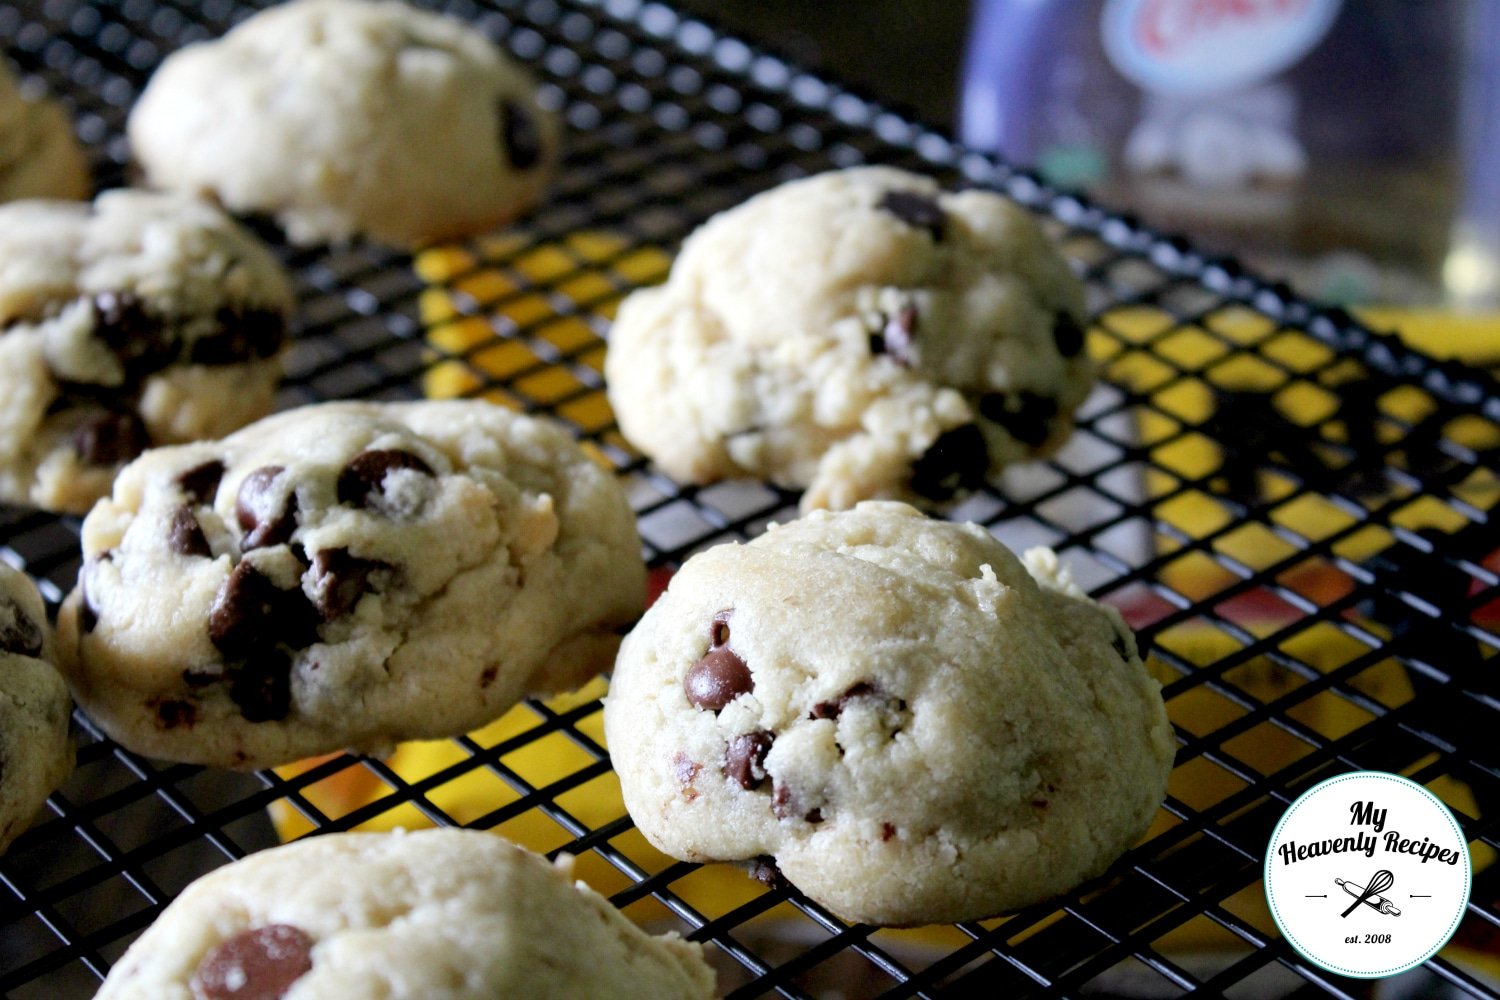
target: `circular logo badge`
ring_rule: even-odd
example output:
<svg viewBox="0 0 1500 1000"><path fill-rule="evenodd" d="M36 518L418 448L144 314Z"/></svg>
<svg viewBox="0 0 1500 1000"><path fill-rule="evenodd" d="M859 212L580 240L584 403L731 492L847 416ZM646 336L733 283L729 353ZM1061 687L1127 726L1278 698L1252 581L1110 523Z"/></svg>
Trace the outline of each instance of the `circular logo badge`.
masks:
<svg viewBox="0 0 1500 1000"><path fill-rule="evenodd" d="M1374 978L1394 975L1422 963L1445 945L1457 928L1470 896L1471 872L1467 842L1449 810L1430 791L1404 777L1380 772L1357 772L1325 780L1299 797L1282 817L1270 841L1265 866L1265 885L1271 912L1286 940L1305 958L1324 969L1349 977Z"/></svg>

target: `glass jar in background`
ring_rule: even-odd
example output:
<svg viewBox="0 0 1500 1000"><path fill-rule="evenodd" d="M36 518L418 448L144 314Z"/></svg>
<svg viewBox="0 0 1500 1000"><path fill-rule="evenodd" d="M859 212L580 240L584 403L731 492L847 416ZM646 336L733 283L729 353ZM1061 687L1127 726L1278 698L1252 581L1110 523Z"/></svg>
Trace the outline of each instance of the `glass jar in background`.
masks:
<svg viewBox="0 0 1500 1000"><path fill-rule="evenodd" d="M1188 233L1204 247L1234 253L1314 298L1346 304L1373 302L1494 307L1500 295L1500 2L1474 0L977 0L964 73L960 121L963 141L1033 167L1051 184L1089 193L1109 206L1131 210L1157 228Z"/></svg>

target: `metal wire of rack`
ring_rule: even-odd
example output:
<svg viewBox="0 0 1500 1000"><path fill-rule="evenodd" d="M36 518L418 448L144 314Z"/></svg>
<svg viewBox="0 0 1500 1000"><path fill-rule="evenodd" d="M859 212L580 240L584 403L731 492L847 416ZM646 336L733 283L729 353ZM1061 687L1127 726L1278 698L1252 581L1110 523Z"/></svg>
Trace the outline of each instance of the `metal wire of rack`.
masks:
<svg viewBox="0 0 1500 1000"><path fill-rule="evenodd" d="M663 276L671 249L705 217L781 180L834 167L881 161L1001 190L1040 214L1086 277L1104 383L1082 412L1073 442L1053 459L1002 477L949 513L986 524L1007 542L1053 544L1095 596L1123 607L1150 654L1181 743L1169 795L1152 832L1101 880L1008 917L912 932L850 926L791 891L656 856L614 805L596 690L516 710L506 729L457 738L434 764L339 756L248 776L152 762L115 747L78 716L79 770L0 862L0 993L17 998L84 995L188 880L292 833L418 822L483 827L579 856L585 875L635 919L678 925L716 954L725 994L923 996L980 990L1014 996L1370 996L1367 984L1321 972L1284 945L1264 912L1260 870L1271 826L1299 791L1334 773L1368 768L1402 773L1434 790L1456 812L1474 856L1473 898L1455 942L1425 966L1415 990L1500 998L1492 963L1500 952L1500 761L1493 735L1500 718L1493 664L1500 645L1500 538L1490 514L1499 495L1500 394L1486 373L1436 361L1219 260L1009 169L861 96L657 3L634 0L453 0L440 7L477 25L539 71L570 128L570 153L549 201L510 232L406 258L372 246L279 250L299 282L301 325L279 406L350 396L477 395L562 418L616 466L635 504L646 554L660 579L695 550L795 516L795 495L755 484L684 487L660 475L619 437L603 401L600 365L611 309L628 290ZM124 115L157 62L183 43L220 35L257 6L228 0L46 0L0 4L0 37L15 64L69 103L105 186L127 180ZM55 606L78 570L78 522L0 507L0 555L29 571Z"/></svg>

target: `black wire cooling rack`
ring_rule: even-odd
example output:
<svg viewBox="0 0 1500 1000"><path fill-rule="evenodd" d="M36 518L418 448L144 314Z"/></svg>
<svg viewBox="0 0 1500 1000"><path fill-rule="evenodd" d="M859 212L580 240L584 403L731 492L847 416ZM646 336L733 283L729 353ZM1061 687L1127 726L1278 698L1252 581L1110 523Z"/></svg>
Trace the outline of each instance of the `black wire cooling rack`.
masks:
<svg viewBox="0 0 1500 1000"><path fill-rule="evenodd" d="M471 394L561 417L617 468L631 495L657 581L695 550L795 516L795 496L750 483L686 489L659 474L619 437L602 396L602 340L615 304L630 288L662 278L674 246L708 215L785 179L840 166L882 161L1002 190L1041 215L1086 277L1103 384L1083 410L1074 440L1054 458L1005 475L950 513L986 524L1009 543L1051 543L1096 596L1121 606L1148 648L1181 744L1168 797L1149 836L1102 878L1060 899L999 919L905 932L848 925L784 888L764 888L728 866L697 868L653 853L625 817L601 741L597 684L576 697L525 704L495 728L380 760L339 756L249 776L155 763L120 750L78 717L79 770L0 862L0 992L15 997L87 996L127 945L194 876L285 837L312 831L435 823L492 828L542 850L578 854L581 872L633 917L707 942L727 995L908 996L954 993L1014 996L1373 996L1370 984L1321 972L1284 945L1266 912L1260 877L1271 827L1298 792L1331 775L1363 768L1402 773L1434 790L1458 816L1474 855L1473 899L1455 940L1424 967L1377 995L1499 997L1500 929L1497 649L1500 645L1500 535L1494 527L1500 395L1484 370L1437 363L1337 311L1312 308L1286 291L971 152L896 113L663 6L638 0L478 0L443 4L538 69L570 128L570 155L547 204L508 232L408 258L371 247L280 251L299 281L301 326L280 406L333 398ZM155 64L183 43L219 35L256 8L227 0L0 3L0 40L20 71L68 101L104 186L128 179L123 118ZM78 571L78 522L0 507L0 555L30 571L54 606Z"/></svg>

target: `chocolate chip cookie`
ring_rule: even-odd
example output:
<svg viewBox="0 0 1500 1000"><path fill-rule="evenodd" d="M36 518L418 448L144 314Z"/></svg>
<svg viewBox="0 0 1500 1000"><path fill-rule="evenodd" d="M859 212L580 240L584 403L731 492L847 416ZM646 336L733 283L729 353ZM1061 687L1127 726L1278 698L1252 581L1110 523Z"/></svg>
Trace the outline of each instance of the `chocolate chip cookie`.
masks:
<svg viewBox="0 0 1500 1000"><path fill-rule="evenodd" d="M592 889L571 879L571 859L564 856L554 863L487 833L445 828L418 832L328 834L260 852L206 875L188 887L131 947L108 976L95 1000L294 998L381 998L385 1000L490 1000L501 997L577 998L581 1000L705 1000L713 995L714 977L697 945L672 934L652 936L637 927Z"/></svg>
<svg viewBox="0 0 1500 1000"><path fill-rule="evenodd" d="M82 199L88 196L91 184L87 162L72 129L68 116L61 106L52 100L23 94L5 62L0 59L0 202L26 198Z"/></svg>
<svg viewBox="0 0 1500 1000"><path fill-rule="evenodd" d="M104 193L92 204L28 200L0 206L0 501L80 514L108 492L117 469L148 447L224 435L267 413L281 372L280 358L294 301L289 281L269 250L212 206L180 196L120 190Z"/></svg>
<svg viewBox="0 0 1500 1000"><path fill-rule="evenodd" d="M687 240L665 285L633 294L623 303L612 331L606 365L609 396L625 436L677 480L697 483L752 476L805 491L803 509L846 508L863 499L882 497L937 504L981 484L994 468L1056 449L1071 431L1071 415L1090 390L1094 369L1085 351L1083 286L1029 214L994 193L976 190L946 194L931 179L892 169L871 167L829 173L782 185L710 220Z"/></svg>
<svg viewBox="0 0 1500 1000"><path fill-rule="evenodd" d="M459 21L415 9L397 0L294 0L247 19L221 40L190 45L165 59L130 116L128 136L152 186L213 194L232 211L273 214L295 242L345 241L357 233L397 246L414 246L484 231L515 216L539 197L558 154L560 129L553 115L538 103L533 80L483 35Z"/></svg>
<svg viewBox="0 0 1500 1000"><path fill-rule="evenodd" d="M63 680L54 667L56 648L41 597L29 578L0 561L0 853L23 831L47 798L71 772L74 754L67 730L71 706Z"/></svg>
<svg viewBox="0 0 1500 1000"><path fill-rule="evenodd" d="M118 743L149 756L237 768L264 767L346 747L374 753L402 740L458 735L498 717L524 695L571 689L609 666L624 628L639 615L645 573L632 513L613 475L589 459L560 425L476 400L401 404L333 403L310 406L269 417L221 441L151 450L129 465L83 524L85 564L58 620L66 673L82 708Z"/></svg>
<svg viewBox="0 0 1500 1000"><path fill-rule="evenodd" d="M604 711L606 737L630 815L651 843L677 859L746 861L763 874L783 878L844 918L891 926L976 919L1050 898L1101 872L1144 833L1163 798L1176 747L1157 683L1146 673L1131 633L1115 610L1094 603L1073 585L1048 549L1032 549L1020 560L979 526L931 520L907 504L865 501L847 513L817 512L746 543L717 546L690 558L622 646Z"/></svg>

